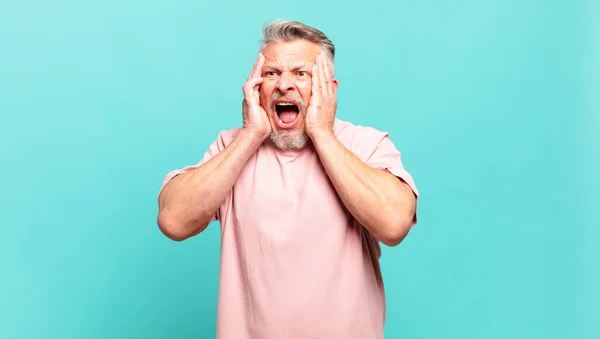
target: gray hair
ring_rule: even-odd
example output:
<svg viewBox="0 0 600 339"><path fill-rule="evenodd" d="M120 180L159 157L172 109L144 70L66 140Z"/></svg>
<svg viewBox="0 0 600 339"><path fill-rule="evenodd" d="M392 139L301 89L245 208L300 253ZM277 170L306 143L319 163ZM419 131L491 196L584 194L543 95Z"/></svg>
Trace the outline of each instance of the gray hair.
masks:
<svg viewBox="0 0 600 339"><path fill-rule="evenodd" d="M272 42L288 42L296 40L305 40L319 45L328 55L332 63L333 63L335 55L335 47L331 40L322 32L317 29L296 21L284 20L278 19L266 23L263 28L263 39L260 44L260 51L262 52L267 45Z"/></svg>

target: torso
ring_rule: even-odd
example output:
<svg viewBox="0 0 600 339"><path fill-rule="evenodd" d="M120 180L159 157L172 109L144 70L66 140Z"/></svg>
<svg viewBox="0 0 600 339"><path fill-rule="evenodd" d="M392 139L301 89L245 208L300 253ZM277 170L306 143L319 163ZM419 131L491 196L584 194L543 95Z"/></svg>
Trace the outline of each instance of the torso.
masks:
<svg viewBox="0 0 600 339"><path fill-rule="evenodd" d="M220 211L222 234L221 283L219 293L218 338L264 338L381 338L385 313L385 301L377 259L378 246L346 210L323 168L316 153L310 147L298 152L284 152L266 144L250 159L238 178L228 199Z"/></svg>

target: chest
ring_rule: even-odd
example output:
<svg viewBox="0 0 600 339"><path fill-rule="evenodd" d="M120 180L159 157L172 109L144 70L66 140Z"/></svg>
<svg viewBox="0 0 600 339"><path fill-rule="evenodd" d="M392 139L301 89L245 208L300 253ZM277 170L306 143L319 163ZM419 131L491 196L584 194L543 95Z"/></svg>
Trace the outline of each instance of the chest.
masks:
<svg viewBox="0 0 600 339"><path fill-rule="evenodd" d="M236 181L232 193L232 205L230 209L235 219L234 227L239 236L256 241L266 241L285 244L291 241L297 244L300 239L312 239L323 236L332 238L343 236L350 222L349 215L320 161L317 154L310 153L291 158L270 156L263 156L259 154L250 160Z"/></svg>

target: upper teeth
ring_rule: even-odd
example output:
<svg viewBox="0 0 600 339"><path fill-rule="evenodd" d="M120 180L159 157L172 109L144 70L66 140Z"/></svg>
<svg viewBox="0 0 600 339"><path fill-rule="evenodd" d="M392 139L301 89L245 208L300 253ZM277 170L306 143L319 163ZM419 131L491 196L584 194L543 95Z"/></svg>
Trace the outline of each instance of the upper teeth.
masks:
<svg viewBox="0 0 600 339"><path fill-rule="evenodd" d="M280 105L291 106L296 104L284 102L280 102L282 103L277 103L277 105Z"/></svg>

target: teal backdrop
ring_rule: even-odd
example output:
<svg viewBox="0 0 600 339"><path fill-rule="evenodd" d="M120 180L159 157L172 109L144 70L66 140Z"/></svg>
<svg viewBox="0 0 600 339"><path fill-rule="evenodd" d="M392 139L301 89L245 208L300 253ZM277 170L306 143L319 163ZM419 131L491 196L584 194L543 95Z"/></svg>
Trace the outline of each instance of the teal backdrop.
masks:
<svg viewBox="0 0 600 339"><path fill-rule="evenodd" d="M419 224L399 247L383 249L382 263L388 299L386 338L599 339L600 328L599 207L600 83L600 6L598 1L403 1L308 1L297 3L274 1L224 1L8 0L0 2L0 181L0 339L212 338L215 332L220 243L218 223L195 238L177 244L160 234L156 224L158 190L166 172L198 161L220 130L240 126L241 89L256 56L262 23L275 17L299 20L324 30L337 46L337 76L339 80L339 118L389 131L421 192Z"/></svg>

